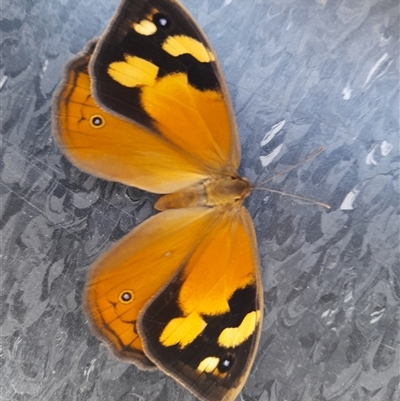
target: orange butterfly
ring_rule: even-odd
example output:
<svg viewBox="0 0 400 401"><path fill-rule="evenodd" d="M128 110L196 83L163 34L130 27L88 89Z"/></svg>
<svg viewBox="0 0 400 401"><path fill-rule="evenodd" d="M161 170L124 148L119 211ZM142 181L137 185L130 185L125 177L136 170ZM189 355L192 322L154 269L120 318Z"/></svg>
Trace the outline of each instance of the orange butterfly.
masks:
<svg viewBox="0 0 400 401"><path fill-rule="evenodd" d="M98 337L107 343L115 355L146 369L157 367L185 386L201 400L233 400L243 387L253 362L259 341L262 318L262 291L256 240L251 219L242 202L251 192L251 184L237 173L240 161L240 146L226 86L215 56L203 33L181 5L172 0L124 0L103 36L67 65L64 80L54 100L54 131L56 139L70 160L81 169L97 176L163 195L154 206L162 212L150 218L117 243L91 267L84 292L84 307L92 328Z"/></svg>

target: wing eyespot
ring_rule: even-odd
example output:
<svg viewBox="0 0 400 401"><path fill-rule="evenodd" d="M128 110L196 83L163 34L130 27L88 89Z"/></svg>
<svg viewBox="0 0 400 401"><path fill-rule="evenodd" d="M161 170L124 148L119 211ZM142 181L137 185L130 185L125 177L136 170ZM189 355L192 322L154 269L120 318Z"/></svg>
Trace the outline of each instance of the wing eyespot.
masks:
<svg viewBox="0 0 400 401"><path fill-rule="evenodd" d="M119 296L119 301L124 304L126 304L131 303L134 299L134 295L133 291L129 290L125 290L121 292Z"/></svg>
<svg viewBox="0 0 400 401"><path fill-rule="evenodd" d="M96 129L98 128L102 128L105 124L105 119L100 115L96 114L91 116L89 122L91 126L91 127Z"/></svg>
<svg viewBox="0 0 400 401"><path fill-rule="evenodd" d="M220 359L220 361L218 365L218 369L220 373L225 373L229 371L232 367L234 363L234 358L232 355L228 355Z"/></svg>
<svg viewBox="0 0 400 401"><path fill-rule="evenodd" d="M171 23L170 21L164 14L160 13L157 13L153 15L153 21L154 23L158 28L167 29L170 27Z"/></svg>

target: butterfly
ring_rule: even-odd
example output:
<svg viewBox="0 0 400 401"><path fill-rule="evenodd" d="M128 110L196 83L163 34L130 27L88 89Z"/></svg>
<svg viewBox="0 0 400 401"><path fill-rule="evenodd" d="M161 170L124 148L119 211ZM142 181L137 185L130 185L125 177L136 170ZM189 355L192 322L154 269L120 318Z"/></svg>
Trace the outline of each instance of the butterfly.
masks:
<svg viewBox="0 0 400 401"><path fill-rule="evenodd" d="M233 401L241 390L250 372L258 346L262 321L262 289L256 239L252 220L243 203L253 186L237 172L240 162L240 145L228 92L215 54L202 31L184 8L174 0L124 0L103 35L87 45L86 49L66 65L64 79L54 99L54 137L71 162L84 171L107 180L116 181L161 195L155 206L159 213L140 224L97 260L89 270L84 291L84 309L94 334L107 344L115 355L144 369L160 369L180 383L202 401Z"/></svg>

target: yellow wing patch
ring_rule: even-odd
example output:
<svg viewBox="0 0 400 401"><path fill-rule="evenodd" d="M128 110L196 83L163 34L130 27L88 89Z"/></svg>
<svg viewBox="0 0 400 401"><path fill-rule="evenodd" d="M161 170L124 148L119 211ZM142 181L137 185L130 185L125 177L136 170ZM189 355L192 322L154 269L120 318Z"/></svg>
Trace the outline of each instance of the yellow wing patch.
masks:
<svg viewBox="0 0 400 401"><path fill-rule="evenodd" d="M169 54L175 57L185 54L190 54L200 62L207 63L215 61L215 57L212 52L205 47L202 43L190 37L182 35L177 35L173 36L169 36L162 45L163 50Z"/></svg>
<svg viewBox="0 0 400 401"><path fill-rule="evenodd" d="M183 348L192 343L201 333L208 324L202 319L200 315L196 313L193 313L186 317L172 319L167 325L160 336L160 340L163 345L167 347L169 346L178 345Z"/></svg>
<svg viewBox="0 0 400 401"><path fill-rule="evenodd" d="M260 319L260 311L252 311L246 315L239 327L230 327L223 330L220 335L218 339L218 344L223 347L228 348L233 348L238 346L248 339L254 332Z"/></svg>
<svg viewBox="0 0 400 401"><path fill-rule="evenodd" d="M109 64L108 73L110 77L123 86L131 88L143 85L152 86L155 84L159 68L152 63L139 57L127 55L125 57L125 61L119 61Z"/></svg>

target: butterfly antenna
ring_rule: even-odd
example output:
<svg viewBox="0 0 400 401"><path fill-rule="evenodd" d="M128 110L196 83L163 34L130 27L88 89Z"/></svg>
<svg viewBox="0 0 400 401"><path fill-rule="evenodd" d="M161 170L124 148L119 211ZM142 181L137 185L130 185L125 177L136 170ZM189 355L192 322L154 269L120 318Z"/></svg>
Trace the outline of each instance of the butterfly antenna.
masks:
<svg viewBox="0 0 400 401"><path fill-rule="evenodd" d="M269 192L291 197L297 199L313 203L326 208L330 209L329 205L322 202L296 195L291 194L281 191L271 189L260 186L265 184L279 176L286 174L295 168L304 163L319 155L319 154L323 152L324 148L322 145L319 149L309 156L295 164L278 173L266 180L258 184L253 189L266 191Z"/></svg>
<svg viewBox="0 0 400 401"><path fill-rule="evenodd" d="M295 165L289 167L266 180L260 183L256 185L258 186L254 189L262 189L257 187L261 185L265 184L279 176L286 174L300 165L308 161L317 156L321 153L323 152L324 148L322 145L319 149L309 156L295 164Z"/></svg>
<svg viewBox="0 0 400 401"><path fill-rule="evenodd" d="M313 199L307 198L300 196L287 193L282 191L274 190L267 188L257 188L257 187L253 189L261 190L269 192L276 193L282 195L287 196L305 201L313 203L326 208L328 209L332 208L329 205L322 202L317 201Z"/></svg>

